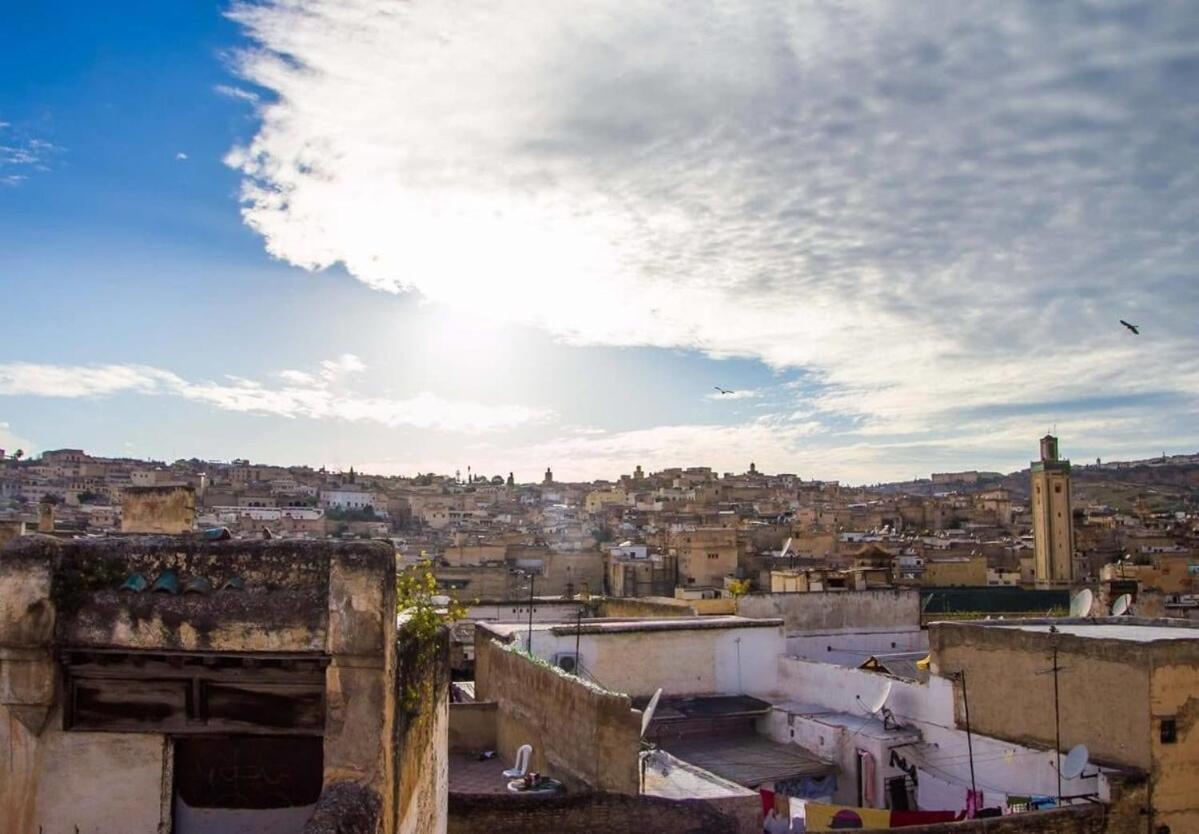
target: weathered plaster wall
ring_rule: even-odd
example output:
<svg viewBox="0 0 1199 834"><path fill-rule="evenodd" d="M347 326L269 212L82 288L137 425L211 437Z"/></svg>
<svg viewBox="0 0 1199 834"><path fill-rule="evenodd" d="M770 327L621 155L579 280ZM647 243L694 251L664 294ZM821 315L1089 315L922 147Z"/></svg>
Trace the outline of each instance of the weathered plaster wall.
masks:
<svg viewBox="0 0 1199 834"><path fill-rule="evenodd" d="M34 834L41 818L58 808L92 821L80 831L156 830L164 785L170 786L169 763L163 756L164 735L62 732L55 645L131 649L322 652L331 656L326 675L325 783L358 782L382 798L382 820L394 820L395 750L393 741L396 677L394 548L383 542L204 542L192 537L142 537L63 541L43 536L27 536L9 543L0 555L0 819L13 834ZM181 597L153 594L118 594L111 588L135 570L152 578L167 568L208 578L216 585L231 575L244 579L247 589ZM109 776L133 787L128 792L108 785ZM121 820L120 828L105 828L110 820ZM143 818L155 820L152 826L137 825Z"/></svg>
<svg viewBox="0 0 1199 834"><path fill-rule="evenodd" d="M53 712L39 736L14 717L7 705L0 707L0 830L17 834L37 832L44 834L124 834L131 831L157 831L160 822L165 740L162 736L146 734L72 733L61 731L61 714ZM38 778L41 773L52 773L55 778Z"/></svg>
<svg viewBox="0 0 1199 834"><path fill-rule="evenodd" d="M526 743L533 745L532 769L563 781L571 790L587 789L634 794L639 791L638 757L641 713L633 710L628 696L604 691L545 667L490 640L476 640L476 698L497 703L497 739L499 755L505 759L513 758L518 747Z"/></svg>
<svg viewBox="0 0 1199 834"><path fill-rule="evenodd" d="M127 487L122 490L122 506L121 531L125 533L162 534L176 534L188 532L195 528L195 490L189 486L150 486L146 487Z"/></svg>
<svg viewBox="0 0 1199 834"><path fill-rule="evenodd" d="M449 729L450 724L448 630L443 629L435 636L433 644L421 649L421 638L401 628L398 645L398 664L396 681L398 717L396 723L396 742L397 774L395 806L398 814L395 830L398 834L445 834L447 822Z"/></svg>
<svg viewBox="0 0 1199 834"><path fill-rule="evenodd" d="M475 754L488 750L495 750L497 743L497 706L493 701L449 704L449 716L448 749L453 752L461 752Z"/></svg>
<svg viewBox="0 0 1199 834"><path fill-rule="evenodd" d="M1152 725L1149 730L1152 747L1152 803L1155 809L1155 822L1169 825L1172 831L1199 831L1199 665L1173 663L1152 668L1151 703ZM1164 744L1161 739L1162 719L1173 719L1176 727L1176 742Z"/></svg>
<svg viewBox="0 0 1199 834"><path fill-rule="evenodd" d="M920 626L920 591L912 589L880 589L876 590L745 595L737 601L737 614L744 617L763 618L781 617L784 621L784 629L787 636L809 631L864 630L891 631Z"/></svg>

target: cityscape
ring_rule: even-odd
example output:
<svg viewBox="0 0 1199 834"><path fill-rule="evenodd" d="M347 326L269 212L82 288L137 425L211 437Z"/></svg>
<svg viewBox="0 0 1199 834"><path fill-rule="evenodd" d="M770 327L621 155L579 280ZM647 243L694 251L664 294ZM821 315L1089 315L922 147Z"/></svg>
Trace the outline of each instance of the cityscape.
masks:
<svg viewBox="0 0 1199 834"><path fill-rule="evenodd" d="M849 830L919 834L1199 834L1199 8L1187 0L864 3L857 0L202 0L108 4L58 0L7 7L0 23L0 779L0 834L788 834Z"/></svg>

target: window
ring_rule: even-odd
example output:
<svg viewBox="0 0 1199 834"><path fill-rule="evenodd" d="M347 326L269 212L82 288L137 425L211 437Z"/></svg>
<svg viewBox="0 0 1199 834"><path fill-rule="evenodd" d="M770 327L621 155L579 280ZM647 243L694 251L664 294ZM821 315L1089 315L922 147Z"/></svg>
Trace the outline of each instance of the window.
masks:
<svg viewBox="0 0 1199 834"><path fill-rule="evenodd" d="M1054 491L1056 494L1060 494L1062 490L1061 484L1055 484Z"/></svg>
<svg viewBox="0 0 1199 834"><path fill-rule="evenodd" d="M1173 718L1162 718L1160 726L1160 741L1164 744L1171 744L1176 743L1177 739L1176 730L1176 720Z"/></svg>

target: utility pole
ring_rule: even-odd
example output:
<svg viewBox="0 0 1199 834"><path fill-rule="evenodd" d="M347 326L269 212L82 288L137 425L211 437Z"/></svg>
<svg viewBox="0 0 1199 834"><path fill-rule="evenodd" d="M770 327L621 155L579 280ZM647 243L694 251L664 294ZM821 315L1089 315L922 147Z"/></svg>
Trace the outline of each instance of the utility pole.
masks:
<svg viewBox="0 0 1199 834"><path fill-rule="evenodd" d="M579 656L580 646L582 610L580 606L577 611L575 656L575 665L576 673L581 679L581 666Z"/></svg>
<svg viewBox="0 0 1199 834"><path fill-rule="evenodd" d="M1054 715L1055 725L1055 750L1057 782L1057 803L1060 808L1062 801L1061 778L1061 757L1060 714L1059 679L1059 672L1064 671L1069 667L1060 667L1058 661L1058 648L1055 644L1052 650L1052 664L1051 668L1036 672L1036 675L1053 674L1053 682ZM1051 633L1056 632L1056 628L1051 625L1050 629Z"/></svg>
<svg viewBox="0 0 1199 834"><path fill-rule="evenodd" d="M534 593L535 581L535 574L531 571L529 572L530 584L529 609L528 618L528 627L527 652L532 656L531 642L532 644L533 616Z"/></svg>
<svg viewBox="0 0 1199 834"><path fill-rule="evenodd" d="M975 779L975 773L972 746L972 739L965 670L957 672L961 681L966 729L971 785L971 792L977 795Z"/></svg>
<svg viewBox="0 0 1199 834"><path fill-rule="evenodd" d="M1058 674L1059 670L1058 659L1058 650L1056 645L1053 649L1053 664L1052 668L1054 688L1055 728L1055 745L1057 788L1057 805L1060 809L1062 804L1061 771L1060 711L1059 688Z"/></svg>

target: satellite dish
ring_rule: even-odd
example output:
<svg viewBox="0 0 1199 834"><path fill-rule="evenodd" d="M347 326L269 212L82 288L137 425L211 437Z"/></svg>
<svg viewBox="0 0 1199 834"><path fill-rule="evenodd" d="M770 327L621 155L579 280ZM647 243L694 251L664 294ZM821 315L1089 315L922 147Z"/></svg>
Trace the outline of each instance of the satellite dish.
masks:
<svg viewBox="0 0 1199 834"><path fill-rule="evenodd" d="M860 695L856 696L870 714L877 714L884 706L891 693L893 682L888 680L878 691L866 697Z"/></svg>
<svg viewBox="0 0 1199 834"><path fill-rule="evenodd" d="M1061 777L1068 779L1073 779L1078 778L1086 767L1089 761L1089 751L1085 745L1080 744L1073 747L1066 756L1061 766Z"/></svg>
<svg viewBox="0 0 1199 834"><path fill-rule="evenodd" d="M644 737L654 715L662 693L662 689L658 688L648 703L643 713L641 725L640 738Z"/></svg>
<svg viewBox="0 0 1199 834"><path fill-rule="evenodd" d="M1093 593L1088 589L1084 588L1073 595L1071 599L1069 614L1071 618L1078 618L1087 616L1091 609L1093 602Z"/></svg>
<svg viewBox="0 0 1199 834"><path fill-rule="evenodd" d="M1117 597L1113 603L1111 611L1112 616L1121 617L1128 612L1132 602L1132 598L1130 594L1125 593Z"/></svg>
<svg viewBox="0 0 1199 834"><path fill-rule="evenodd" d="M792 543L792 539L793 538L789 537L786 542L780 554L780 558L785 558L790 549Z"/></svg>

